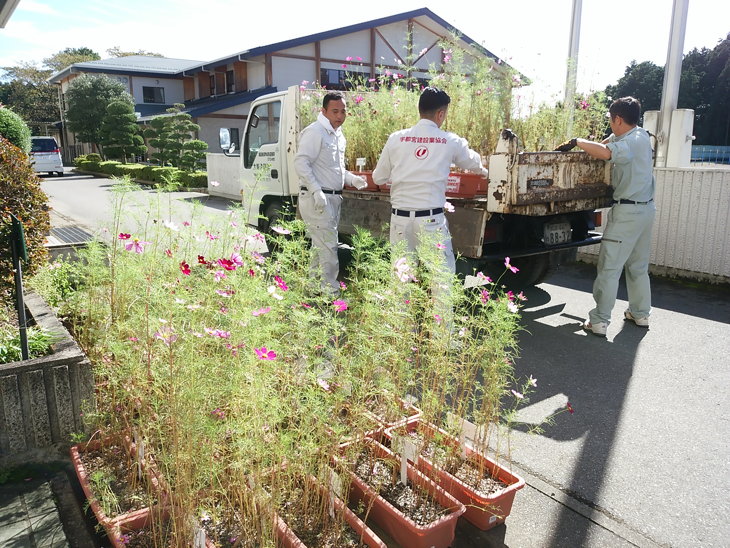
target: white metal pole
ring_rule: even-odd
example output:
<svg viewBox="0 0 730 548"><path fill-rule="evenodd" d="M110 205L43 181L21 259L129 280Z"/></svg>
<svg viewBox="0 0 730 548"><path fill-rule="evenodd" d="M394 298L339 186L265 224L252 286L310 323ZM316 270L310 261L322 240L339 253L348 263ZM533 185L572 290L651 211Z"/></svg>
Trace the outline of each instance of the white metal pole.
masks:
<svg viewBox="0 0 730 548"><path fill-rule="evenodd" d="M573 0L572 7L572 15L566 77L564 106L568 115L567 137L571 138L574 118L574 97L576 92L577 70L581 20L582 0Z"/></svg>
<svg viewBox="0 0 730 548"><path fill-rule="evenodd" d="M657 131L657 146L656 167L663 167L667 166L667 156L672 113L677 107L681 72L683 48L688 10L688 0L674 0L667 55L667 59L665 67L661 103Z"/></svg>

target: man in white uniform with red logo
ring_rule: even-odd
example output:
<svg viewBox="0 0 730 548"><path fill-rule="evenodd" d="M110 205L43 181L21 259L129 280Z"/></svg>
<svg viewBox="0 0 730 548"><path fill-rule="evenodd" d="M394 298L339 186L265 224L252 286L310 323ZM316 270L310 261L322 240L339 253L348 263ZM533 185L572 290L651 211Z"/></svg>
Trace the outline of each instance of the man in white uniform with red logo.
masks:
<svg viewBox="0 0 730 548"><path fill-rule="evenodd" d="M391 180L391 207L390 239L391 245L406 240L406 251L416 251L424 233L437 233L439 247L443 252L446 268L451 274L455 274L455 259L448 224L444 212L448 177L452 165L487 176L489 172L482 165L480 155L469 147L466 139L440 129L446 119L450 100L448 93L433 87L426 87L419 98L420 121L413 127L393 133L388 138L373 174L374 182L380 186Z"/></svg>
<svg viewBox="0 0 730 548"><path fill-rule="evenodd" d="M342 200L342 190L345 183L361 190L367 186L366 180L345 170L345 153L346 141L341 128L347 114L345 101L342 93L329 91L324 97L322 108L317 120L304 129L300 136L294 164L301 181L299 197L299 212L306 225L314 250L311 269L313 277L318 278L323 293L334 295L338 293L340 288L337 278L339 272L338 251L338 229Z"/></svg>

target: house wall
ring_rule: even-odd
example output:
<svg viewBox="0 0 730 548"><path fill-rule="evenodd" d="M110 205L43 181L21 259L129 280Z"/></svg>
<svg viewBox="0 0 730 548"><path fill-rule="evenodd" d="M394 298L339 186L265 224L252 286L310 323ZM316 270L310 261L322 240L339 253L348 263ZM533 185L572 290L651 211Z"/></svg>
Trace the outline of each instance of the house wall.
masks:
<svg viewBox="0 0 730 548"><path fill-rule="evenodd" d="M248 79L249 89L258 89L266 86L266 82L265 73L266 69L263 56L248 63Z"/></svg>
<svg viewBox="0 0 730 548"><path fill-rule="evenodd" d="M280 90L284 90L290 86L296 84L300 84L304 81L311 82L319 80L319 76L316 72L316 65L315 61L306 60L282 57L272 57L273 75L273 85Z"/></svg>
<svg viewBox="0 0 730 548"><path fill-rule="evenodd" d="M164 104L170 105L176 103L183 103L185 99L184 86L182 79L167 79L132 76L130 80L132 95L136 104L144 104L143 91L143 87L160 87L164 89Z"/></svg>

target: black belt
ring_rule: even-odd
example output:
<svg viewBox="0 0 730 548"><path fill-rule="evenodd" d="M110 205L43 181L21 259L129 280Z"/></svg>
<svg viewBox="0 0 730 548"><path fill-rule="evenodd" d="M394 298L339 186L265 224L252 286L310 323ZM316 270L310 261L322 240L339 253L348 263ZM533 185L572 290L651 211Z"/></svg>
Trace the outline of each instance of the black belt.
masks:
<svg viewBox="0 0 730 548"><path fill-rule="evenodd" d="M340 195L342 194L342 190L337 190L321 188L320 190L324 193L327 194L336 195ZM308 191L307 187L300 187L300 190L303 190Z"/></svg>
<svg viewBox="0 0 730 548"><path fill-rule="evenodd" d="M653 199L652 199L648 201L636 201L625 199L622 199L618 200L612 200L611 204L613 205L618 204L627 204L634 205L638 204L643 205L647 204L653 201Z"/></svg>
<svg viewBox="0 0 730 548"><path fill-rule="evenodd" d="M434 208L436 209L418 210L413 211L411 210L405 210L393 209L391 210L392 214L399 216L408 217L419 217L430 216L439 214L443 213L444 209L442 208Z"/></svg>

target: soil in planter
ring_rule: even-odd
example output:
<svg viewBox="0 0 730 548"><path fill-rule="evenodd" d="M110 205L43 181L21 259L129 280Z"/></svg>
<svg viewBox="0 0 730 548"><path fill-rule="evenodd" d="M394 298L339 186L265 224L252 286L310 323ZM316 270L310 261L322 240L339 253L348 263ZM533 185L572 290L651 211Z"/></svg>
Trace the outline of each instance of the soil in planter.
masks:
<svg viewBox="0 0 730 548"><path fill-rule="evenodd" d="M368 452L362 452L358 457L357 463L354 471L360 478L377 491L381 496L418 525L425 526L450 513L430 496L428 492L412 484L409 479L404 486L399 480L400 471L396 470L392 462L387 462L381 459L374 459L373 455Z"/></svg>
<svg viewBox="0 0 730 548"><path fill-rule="evenodd" d="M252 526L250 531L245 531L246 527L232 510L224 510L223 514L217 518L207 517L201 521L201 525L206 534L207 538L214 543L217 548L259 548L264 545L258 538L259 535Z"/></svg>
<svg viewBox="0 0 730 548"><path fill-rule="evenodd" d="M454 447L450 451L432 440L428 440L419 432L413 431L406 434L417 447L422 447L421 455L428 459L437 466L441 467L448 473L456 477L482 497L487 497L508 487L508 485L497 478L492 477L489 469L479 465L474 459L463 460L461 456L454 453Z"/></svg>
<svg viewBox="0 0 730 548"><path fill-rule="evenodd" d="M149 525L142 528L123 532L120 537L126 548L142 548L165 547L171 546L172 538L171 524L168 520L161 523L157 520L154 525Z"/></svg>
<svg viewBox="0 0 730 548"><path fill-rule="evenodd" d="M304 493L301 488L295 488L289 494L288 499L279 507L278 512L280 516L301 541L309 548L367 548L367 544L361 542L359 534L352 529L344 519L338 520L331 519L329 515L312 515L311 511L305 510L306 502Z"/></svg>
<svg viewBox="0 0 730 548"><path fill-rule="evenodd" d="M376 397L369 400L366 405L366 409L372 413L379 421L386 423L392 423L404 420L410 417L411 409L404 409L397 400L393 399L389 400L381 397Z"/></svg>
<svg viewBox="0 0 730 548"><path fill-rule="evenodd" d="M128 458L122 444L106 446L98 450L87 451L80 453L81 461L98 499L100 505L109 518L125 513L140 509L150 505L150 495L144 478L138 482L135 473L136 468ZM104 486L100 493L99 486Z"/></svg>

